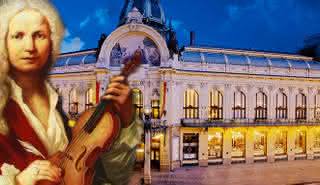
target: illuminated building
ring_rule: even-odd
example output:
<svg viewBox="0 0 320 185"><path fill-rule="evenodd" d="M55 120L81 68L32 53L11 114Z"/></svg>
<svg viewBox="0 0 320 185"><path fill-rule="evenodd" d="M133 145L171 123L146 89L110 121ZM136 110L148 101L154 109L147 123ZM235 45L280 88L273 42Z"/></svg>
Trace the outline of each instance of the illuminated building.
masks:
<svg viewBox="0 0 320 185"><path fill-rule="evenodd" d="M58 60L50 75L52 83L63 96L64 108L71 115L75 115L96 103L104 90L110 77L119 73L123 59L139 48L143 50L143 64L136 73L129 77L129 81L134 93L134 101L138 115L142 114L144 105L152 107L153 125L167 125L167 129L159 131L153 135L151 147L151 159L153 167L165 170L173 169L188 164L197 164L204 166L211 164L251 163L259 161L272 162L279 160L312 159L320 157L320 63L299 55L243 50L196 46L192 44L184 48L179 57L174 32L165 25L165 19L163 11L158 1L147 0L139 1L128 0L122 12L119 25L105 40L99 51L99 58L95 59L96 49L71 53L62 54ZM143 161L143 143L137 150L137 161ZM162 111L161 102L164 102L164 114L160 115Z"/></svg>

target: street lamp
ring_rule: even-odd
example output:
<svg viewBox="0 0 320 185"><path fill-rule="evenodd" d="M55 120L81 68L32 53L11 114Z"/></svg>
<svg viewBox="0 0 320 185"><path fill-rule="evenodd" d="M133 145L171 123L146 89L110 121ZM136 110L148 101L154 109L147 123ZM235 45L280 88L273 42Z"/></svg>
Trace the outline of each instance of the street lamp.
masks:
<svg viewBox="0 0 320 185"><path fill-rule="evenodd" d="M145 106L144 111L144 122L145 148L144 152L145 150L144 171L144 184L151 184L151 162L150 158L151 142L151 109L149 106Z"/></svg>

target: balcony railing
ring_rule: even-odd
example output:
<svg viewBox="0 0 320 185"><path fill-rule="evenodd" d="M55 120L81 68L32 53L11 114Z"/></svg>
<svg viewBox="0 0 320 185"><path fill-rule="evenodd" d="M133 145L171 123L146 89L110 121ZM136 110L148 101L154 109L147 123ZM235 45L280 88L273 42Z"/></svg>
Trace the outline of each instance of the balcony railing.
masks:
<svg viewBox="0 0 320 185"><path fill-rule="evenodd" d="M247 119L223 120L218 120L198 119L187 119L183 118L185 119L181 119L181 125L187 127L233 127L254 126L303 126L301 125L307 126L320 125L320 120L313 120L309 121L303 120L287 120L289 119L283 120L251 120Z"/></svg>

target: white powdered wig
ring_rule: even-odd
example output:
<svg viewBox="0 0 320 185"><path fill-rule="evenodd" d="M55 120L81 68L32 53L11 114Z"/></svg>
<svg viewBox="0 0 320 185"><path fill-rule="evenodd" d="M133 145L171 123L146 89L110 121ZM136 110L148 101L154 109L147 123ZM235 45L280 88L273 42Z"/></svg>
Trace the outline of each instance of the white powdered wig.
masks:
<svg viewBox="0 0 320 185"><path fill-rule="evenodd" d="M8 30L9 23L12 17L22 11L26 9L32 9L37 11L41 13L48 21L50 28L51 34L52 50L49 56L48 62L52 65L60 52L60 44L64 34L64 27L62 22L58 13L54 7L49 0L0 0L0 134L8 134L8 128L2 114L10 93L7 81L8 74L9 68L8 55L6 45L6 37Z"/></svg>

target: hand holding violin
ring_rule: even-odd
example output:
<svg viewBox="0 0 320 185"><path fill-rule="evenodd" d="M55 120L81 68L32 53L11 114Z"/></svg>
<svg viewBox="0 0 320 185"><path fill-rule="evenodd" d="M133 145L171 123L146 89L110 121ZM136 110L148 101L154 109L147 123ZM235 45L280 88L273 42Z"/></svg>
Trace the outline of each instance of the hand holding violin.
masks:
<svg viewBox="0 0 320 185"><path fill-rule="evenodd" d="M104 96L101 98L108 100L112 100L114 103L115 108L120 118L123 127L128 127L132 121L132 119L134 115L134 110L132 96L132 92L125 77L123 76L115 76L111 78L111 79Z"/></svg>

